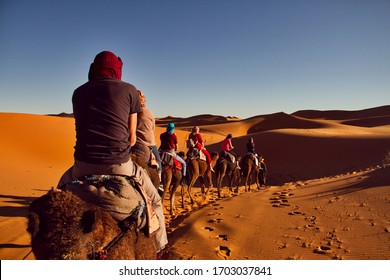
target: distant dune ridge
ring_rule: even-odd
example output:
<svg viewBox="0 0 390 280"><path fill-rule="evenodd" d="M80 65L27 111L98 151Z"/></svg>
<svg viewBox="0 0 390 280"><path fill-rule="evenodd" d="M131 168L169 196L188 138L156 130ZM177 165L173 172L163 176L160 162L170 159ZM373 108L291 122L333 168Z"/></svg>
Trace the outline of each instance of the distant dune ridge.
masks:
<svg viewBox="0 0 390 280"><path fill-rule="evenodd" d="M209 151L220 151L220 143L228 133L232 134L236 153L242 155L246 154L246 143L250 137L254 138L257 152L264 156L268 169L268 189L245 194L241 186L239 194L232 194L224 187L222 200L218 200L214 190L206 197L196 193L197 203L180 210L178 216L170 217L166 208L166 221L169 232L170 248L166 258L175 259L390 259L390 222L388 217L390 196L390 168L383 168L383 161L390 152L390 105L355 111L332 110L328 111L304 110L289 114L282 112L243 119L207 114L184 118L170 116L157 119L156 140L159 146L159 134L165 131L166 123L175 123L180 150L186 151L185 142L193 126L199 125ZM63 172L72 165L75 140L74 120L72 114L63 113L49 116L15 113L0 113L0 144L2 148L0 210L0 259L34 259L30 253L29 238L25 231L27 207L31 201L56 185ZM278 221L277 226L269 221ZM177 195L177 204L181 201ZM250 205L251 211L244 205Z"/></svg>

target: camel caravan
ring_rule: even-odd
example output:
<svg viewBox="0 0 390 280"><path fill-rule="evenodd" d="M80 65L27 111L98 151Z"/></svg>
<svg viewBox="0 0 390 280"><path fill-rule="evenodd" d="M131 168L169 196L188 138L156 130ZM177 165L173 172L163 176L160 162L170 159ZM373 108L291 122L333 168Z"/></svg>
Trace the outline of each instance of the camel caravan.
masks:
<svg viewBox="0 0 390 280"><path fill-rule="evenodd" d="M245 178L246 190L250 191L250 181L253 177L258 183L259 161L257 156L253 157L255 165L244 155L241 168L236 154L231 159L233 166L228 162L233 149L230 133L222 143L222 154L216 153L211 154L204 148L204 141L197 126L193 128L188 140L189 151L186 156L177 153L178 147L174 123L168 123L166 130L160 136L160 148L156 147L155 132L155 118L153 113L146 105L146 98L143 92L129 83L122 81L123 60L111 51L102 51L96 55L88 70L88 81L74 90L72 97L73 113L75 121L76 141L74 148L74 163L61 177L56 188L32 202L29 208L27 230L30 234L32 251L37 259L161 259L168 243L165 218L163 211L163 201L168 192L170 200L170 214L174 215L174 199L177 188L182 185L182 207L184 207L184 188L187 187L191 204L195 203L191 191L199 178L202 194L206 194L213 185L212 175L215 166L218 179L217 188L221 189L223 177L227 174L230 178L241 177L241 172ZM261 181L265 183L265 176Z"/></svg>
<svg viewBox="0 0 390 280"><path fill-rule="evenodd" d="M153 215L153 208L148 201L150 200L140 184L130 176L103 174L92 174L72 181L63 186L52 190L32 202L29 208L27 231L31 234L31 247L36 259L67 259L71 260L92 259L138 259L149 260L163 258L159 255L155 237L151 239L159 226ZM138 143L133 146L131 159L144 169L157 189L162 201L169 199L169 214L175 216L175 195L181 186L181 207L184 208L186 190L191 204L195 203L192 193L192 187L200 187L202 195L206 195L216 185L218 198L222 198L221 191L225 181L230 192L238 192L239 186L244 185L246 193L250 191L251 185L255 184L258 190L266 187L266 165L263 157L255 152L252 138L248 143L248 151L243 157L234 153L230 133L222 143L222 151L209 153L204 147L204 141L199 142L199 128L195 126L187 142L188 152L173 153L160 148L160 161L159 163L149 147ZM183 164L178 158L185 160L185 172L183 175ZM157 170L161 163L161 175Z"/></svg>

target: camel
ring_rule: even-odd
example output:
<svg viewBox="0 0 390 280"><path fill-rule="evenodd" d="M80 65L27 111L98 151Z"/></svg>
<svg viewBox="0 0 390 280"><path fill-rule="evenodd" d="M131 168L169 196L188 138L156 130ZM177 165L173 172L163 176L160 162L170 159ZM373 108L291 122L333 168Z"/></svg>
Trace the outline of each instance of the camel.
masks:
<svg viewBox="0 0 390 280"><path fill-rule="evenodd" d="M137 230L135 225L130 219L126 219L127 222L119 222L109 213L97 206L86 202L70 191L50 191L49 193L38 198L32 202L29 208L28 221L28 226L27 230L31 236L31 246L36 259L63 259L75 260L92 259L156 259L157 254L155 240L154 236L148 237L142 231Z"/></svg>
<svg viewBox="0 0 390 280"><path fill-rule="evenodd" d="M242 175L245 181L245 191L248 192L250 191L251 183L253 178L259 190L260 188L259 181L258 179L259 169L256 165L253 159L252 160L253 155L249 153L248 153L241 159L240 164Z"/></svg>
<svg viewBox="0 0 390 280"><path fill-rule="evenodd" d="M215 168L216 176L216 182L218 193L218 198L221 198L221 189L223 180L226 174L228 177L228 181L229 191L232 192L232 186L234 182L236 183L236 187L235 191L237 194L240 181L240 171L236 163L234 163L220 156L217 161Z"/></svg>
<svg viewBox="0 0 390 280"><path fill-rule="evenodd" d="M213 186L212 177L212 173L209 166L205 160L195 158L187 157L187 173L189 180L188 188L188 192L190 199L191 204L194 204L194 200L191 193L191 189L199 178L201 185L201 193L206 195ZM211 155L212 161L211 165L214 167L219 156L218 152L212 152ZM205 177L208 183L208 187L205 192ZM183 206L184 208L184 201Z"/></svg>
<svg viewBox="0 0 390 280"><path fill-rule="evenodd" d="M161 179L163 186L163 192L160 194L163 202L166 192L169 192L170 196L170 214L174 216L175 204L174 206L175 193L182 180L182 171L174 166L167 165L167 164L163 162L163 167L162 172ZM184 195L184 191L182 187L182 199ZM183 206L183 201L182 204Z"/></svg>

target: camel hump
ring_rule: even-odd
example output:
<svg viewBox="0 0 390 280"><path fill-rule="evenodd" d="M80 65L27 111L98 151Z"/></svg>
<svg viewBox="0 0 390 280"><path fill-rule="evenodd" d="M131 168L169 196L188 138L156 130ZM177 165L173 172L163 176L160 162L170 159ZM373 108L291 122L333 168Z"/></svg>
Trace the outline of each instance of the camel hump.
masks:
<svg viewBox="0 0 390 280"><path fill-rule="evenodd" d="M132 177L116 175L92 175L90 176L85 176L71 182L60 188L63 190L69 190L85 202L99 206L104 211L110 213L113 218L118 221L122 221L132 215L133 217L135 208L138 213L138 219L137 223L139 228L143 227L146 222L145 213L146 203L135 182Z"/></svg>

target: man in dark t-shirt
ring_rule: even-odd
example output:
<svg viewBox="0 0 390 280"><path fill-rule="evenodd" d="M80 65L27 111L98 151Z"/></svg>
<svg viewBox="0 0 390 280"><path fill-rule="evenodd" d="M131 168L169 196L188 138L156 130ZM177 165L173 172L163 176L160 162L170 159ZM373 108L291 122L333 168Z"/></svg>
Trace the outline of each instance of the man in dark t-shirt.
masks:
<svg viewBox="0 0 390 280"><path fill-rule="evenodd" d="M129 116L141 112L141 107L136 89L133 85L111 78L97 78L81 86L75 90L72 100L73 104L73 108L76 124L76 133L77 139L75 149L75 158L81 161L91 163L124 163L128 161L130 156L129 127Z"/></svg>
<svg viewBox="0 0 390 280"><path fill-rule="evenodd" d="M167 243L167 238L161 198L144 169L132 161L130 155L130 148L136 141L137 113L142 111L137 91L134 86L121 80L123 63L120 58L110 51L103 51L97 55L90 67L88 76L89 81L77 88L74 92L72 99L76 130L76 142L74 156L74 165L61 177L58 187L63 186L75 179L88 175L126 175L134 177L151 201L157 217L159 227L156 231L157 249L162 250Z"/></svg>

